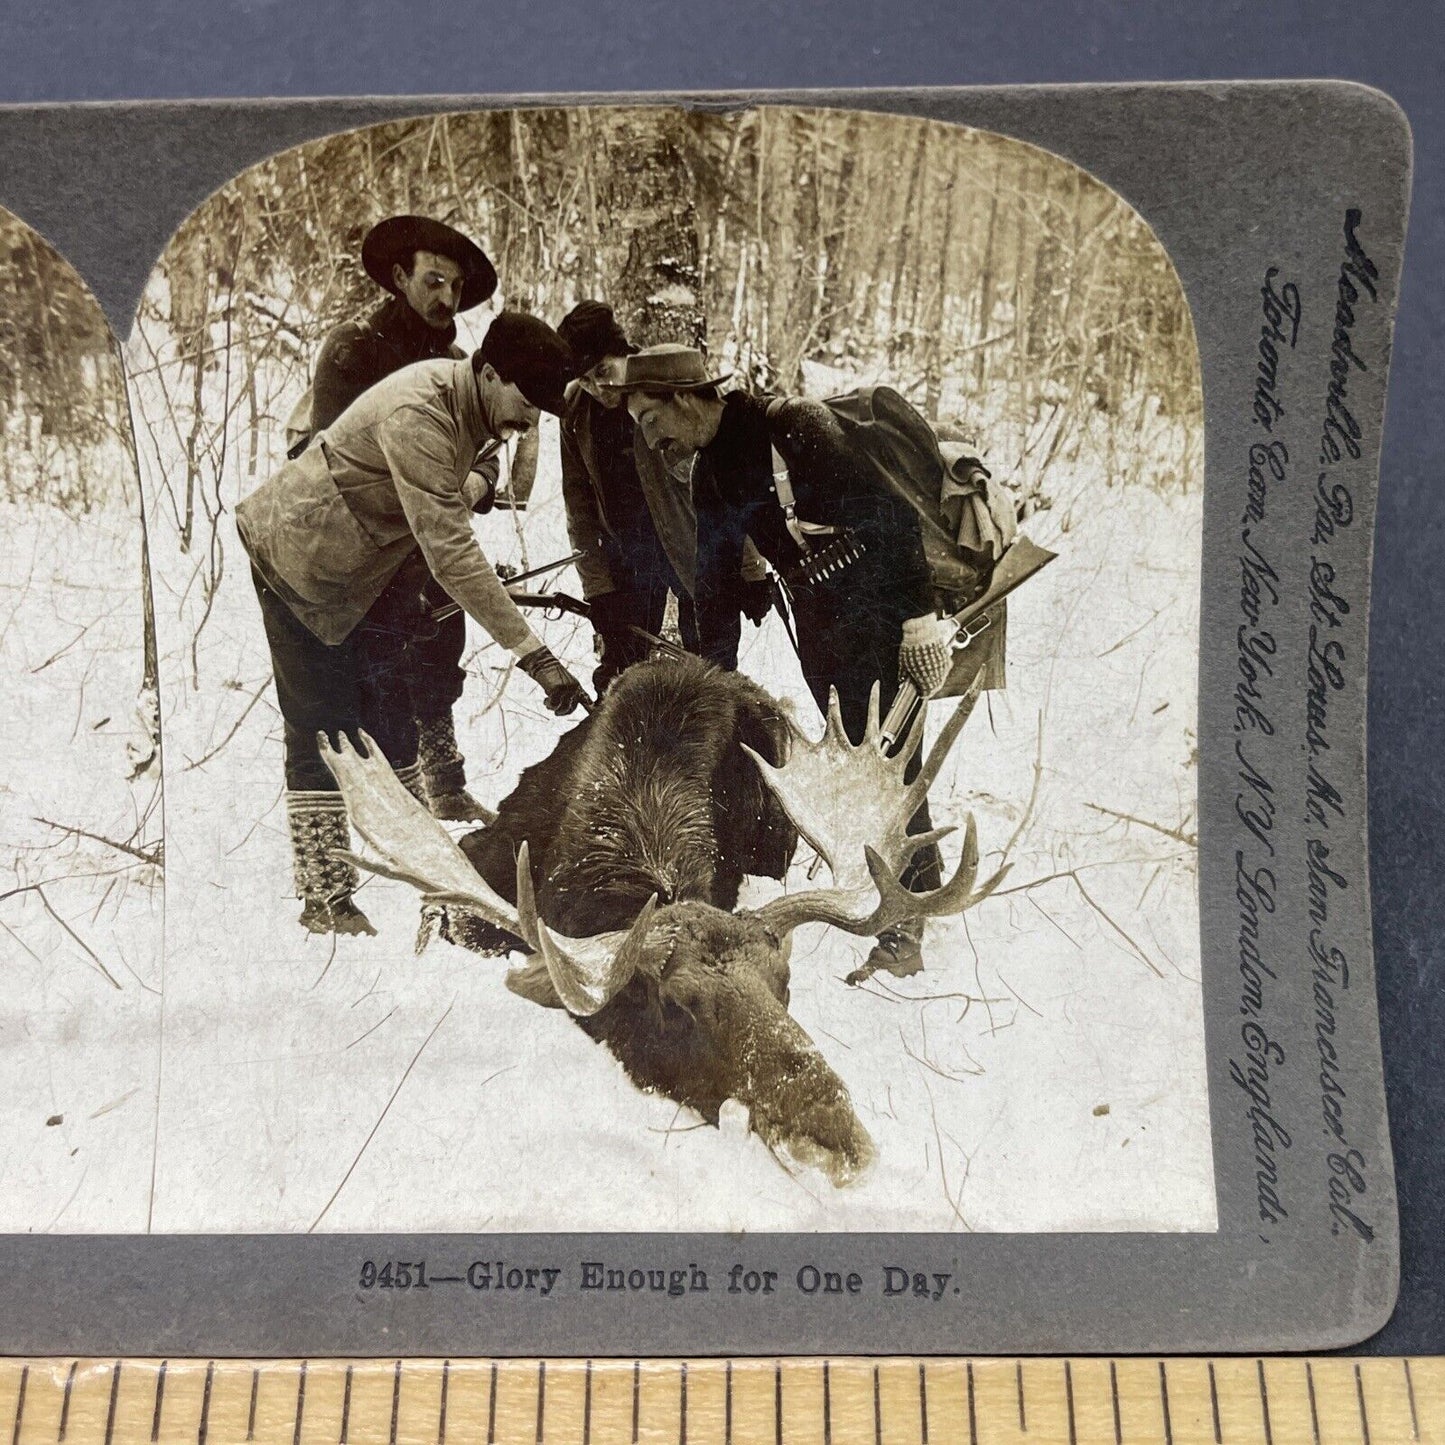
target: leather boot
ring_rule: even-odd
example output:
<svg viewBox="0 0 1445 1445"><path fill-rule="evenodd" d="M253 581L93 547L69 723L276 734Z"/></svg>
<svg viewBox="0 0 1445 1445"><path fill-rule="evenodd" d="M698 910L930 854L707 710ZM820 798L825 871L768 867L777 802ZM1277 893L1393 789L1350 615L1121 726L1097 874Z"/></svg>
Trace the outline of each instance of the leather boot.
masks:
<svg viewBox="0 0 1445 1445"><path fill-rule="evenodd" d="M299 922L310 932L318 934L375 935L376 930L354 902L353 894L359 880L354 866L335 856L335 851L350 848L349 822L339 791L287 791L286 802L293 852L293 872L297 896L304 902Z"/></svg>
<svg viewBox="0 0 1445 1445"><path fill-rule="evenodd" d="M491 822L496 814L475 799L466 788L465 761L457 745L451 710L437 716L427 719L417 719L419 764L425 781L425 802L434 817L444 821L468 821Z"/></svg>

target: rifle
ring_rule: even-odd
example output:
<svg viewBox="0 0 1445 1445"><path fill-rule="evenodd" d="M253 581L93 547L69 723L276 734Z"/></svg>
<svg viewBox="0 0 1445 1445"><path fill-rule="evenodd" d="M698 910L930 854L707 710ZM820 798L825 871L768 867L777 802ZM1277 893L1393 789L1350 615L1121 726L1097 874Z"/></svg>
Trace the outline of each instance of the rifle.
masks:
<svg viewBox="0 0 1445 1445"><path fill-rule="evenodd" d="M585 600L564 592L556 591L547 593L517 592L511 590L510 579L507 583L507 589L513 601L518 607L541 609L550 620L556 620L568 613L585 618L590 618L592 608Z"/></svg>
<svg viewBox="0 0 1445 1445"><path fill-rule="evenodd" d="M1005 552L993 571L988 587L979 597L949 618L957 629L951 645L955 660L949 676L937 696L951 696L950 685L966 665L963 656L993 624L997 609L1011 592L1055 559L1057 554L1040 547L1026 537L1020 536ZM900 686L881 728L878 748L886 755L907 735L925 701L911 683L905 680Z"/></svg>
<svg viewBox="0 0 1445 1445"><path fill-rule="evenodd" d="M538 578L572 564L583 556L582 551L575 551L566 556L519 573L511 573L504 570L505 563L498 566L498 574L509 592L515 585ZM431 620L440 622L458 614L462 610L460 604L452 602L431 610ZM573 602L585 607L581 600L573 598Z"/></svg>
<svg viewBox="0 0 1445 1445"><path fill-rule="evenodd" d="M549 593L509 593L519 607L540 608L550 620L556 620L567 613L590 619L592 612L591 605L585 600L563 592L558 591ZM674 658L685 656L686 650L634 624L628 624L629 631L647 641L654 648Z"/></svg>

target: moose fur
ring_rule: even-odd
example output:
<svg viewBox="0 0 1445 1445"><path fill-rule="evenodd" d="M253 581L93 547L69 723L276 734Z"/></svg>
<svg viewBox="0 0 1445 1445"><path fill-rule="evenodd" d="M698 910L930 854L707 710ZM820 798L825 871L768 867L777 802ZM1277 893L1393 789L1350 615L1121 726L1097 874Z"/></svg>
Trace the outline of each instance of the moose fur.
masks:
<svg viewBox="0 0 1445 1445"><path fill-rule="evenodd" d="M784 877L796 846L797 832L743 748L750 747L776 766L785 760L789 734L778 704L754 683L689 656L637 663L617 679L591 715L561 739L549 757L524 771L515 790L500 804L495 821L462 839L461 849L493 889L515 903L515 857L523 841L528 842L541 914L560 933L578 937L627 927L652 894L663 905L697 899L729 912L735 908L743 875Z"/></svg>
<svg viewBox="0 0 1445 1445"><path fill-rule="evenodd" d="M539 913L549 927L574 939L629 927L654 894L659 902L634 972L622 990L577 1024L608 1047L637 1085L694 1108L712 1123L729 1098L746 1105L753 1129L782 1157L824 1169L838 1184L850 1181L871 1161L874 1146L853 1112L847 1089L789 1013L788 941L751 915L734 913L743 875L785 876L798 836L746 748L776 766L785 762L790 732L777 703L748 680L689 657L639 662L616 679L590 717L562 738L550 757L526 770L492 823L462 839L462 851L495 892L516 902L516 853L526 841ZM524 947L521 941L483 921L454 921L446 936L482 951ZM543 960L536 958L509 977L509 987L541 1004L562 1006Z"/></svg>

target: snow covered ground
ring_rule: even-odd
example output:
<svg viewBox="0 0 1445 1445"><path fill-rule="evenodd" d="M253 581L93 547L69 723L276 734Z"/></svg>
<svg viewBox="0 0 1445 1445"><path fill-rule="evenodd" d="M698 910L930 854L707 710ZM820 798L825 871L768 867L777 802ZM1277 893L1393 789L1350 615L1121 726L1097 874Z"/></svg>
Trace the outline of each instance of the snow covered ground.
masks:
<svg viewBox="0 0 1445 1445"><path fill-rule="evenodd" d="M1061 557L1011 602L1009 690L980 704L934 797L942 822L975 812L987 866L1018 830L1008 885L966 917L931 926L926 974L845 987L867 945L817 926L800 933L793 954L792 1011L846 1082L881 1155L870 1177L846 1192L791 1178L753 1137L708 1128L670 1102L638 1093L611 1057L560 1014L526 1003L503 988L504 966L440 943L413 957L418 901L405 886L372 880L362 896L379 938L316 940L296 926L282 790L280 730L257 606L228 514L219 521L227 562L214 596L198 584L202 544L183 556L161 497L183 466L159 425L142 435L162 661L167 840L164 1035L156 1148L115 1160L115 1174L154 1179L153 1228L180 1231L653 1229L660 1230L1200 1230L1216 1225L1199 978L1194 802L1200 494L1104 483L1104 468L1050 477L1062 504L1031 519L1032 534ZM530 685L474 634L473 680L457 714L475 792L494 801L560 734ZM554 431L546 425L533 508L479 520L481 543L494 560L536 561L565 551ZM742 667L809 717L812 708L778 623L746 636ZM541 625L552 647L580 671L590 662L589 632L571 619ZM165 416L154 377L135 392L143 418ZM70 1213L52 1227L96 1227ZM228 469L225 500L244 489Z"/></svg>
<svg viewBox="0 0 1445 1445"><path fill-rule="evenodd" d="M154 858L160 841L159 766L143 767L151 745L135 714L143 675L140 530L132 480L130 503L75 519L43 503L0 504L0 675L7 681L0 729L0 1231L143 1231L147 1225L161 1025L162 893ZM133 476L133 462L118 449L107 465Z"/></svg>

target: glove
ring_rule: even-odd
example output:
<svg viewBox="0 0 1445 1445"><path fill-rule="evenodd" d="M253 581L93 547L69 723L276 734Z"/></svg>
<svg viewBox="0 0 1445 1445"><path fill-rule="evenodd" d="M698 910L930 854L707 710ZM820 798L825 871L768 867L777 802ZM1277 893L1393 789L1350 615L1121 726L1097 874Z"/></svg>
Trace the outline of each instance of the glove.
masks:
<svg viewBox="0 0 1445 1445"><path fill-rule="evenodd" d="M742 612L755 627L761 626L774 606L774 581L770 575L759 579L742 582L739 589L739 605Z"/></svg>
<svg viewBox="0 0 1445 1445"><path fill-rule="evenodd" d="M954 632L952 624L930 614L905 621L899 655L899 674L901 679L911 684L924 699L931 697L941 688L947 677L952 664L951 642Z"/></svg>
<svg viewBox="0 0 1445 1445"><path fill-rule="evenodd" d="M588 703L588 696L581 685L547 647L543 646L519 658L520 667L543 689L546 707L554 714L561 716L570 714Z"/></svg>

